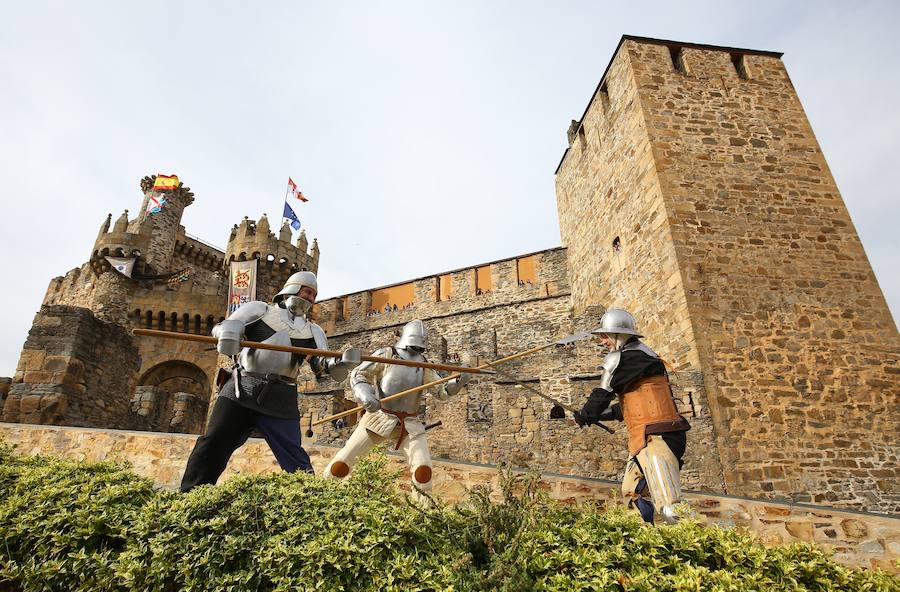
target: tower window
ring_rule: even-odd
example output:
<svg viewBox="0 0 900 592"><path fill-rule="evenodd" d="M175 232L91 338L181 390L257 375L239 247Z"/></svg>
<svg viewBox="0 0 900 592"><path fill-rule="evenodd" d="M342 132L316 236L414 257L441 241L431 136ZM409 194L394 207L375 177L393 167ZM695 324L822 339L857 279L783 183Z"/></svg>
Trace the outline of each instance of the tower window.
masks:
<svg viewBox="0 0 900 592"><path fill-rule="evenodd" d="M673 66L676 71L682 74L688 74L688 73L684 58L684 53L683 48L676 46L669 46L669 50Z"/></svg>
<svg viewBox="0 0 900 592"><path fill-rule="evenodd" d="M537 283L537 280L535 266L535 256L530 256L525 258L517 259L516 263L517 269L517 280L519 286L532 285Z"/></svg>
<svg viewBox="0 0 900 592"><path fill-rule="evenodd" d="M489 265L475 268L475 291L476 295L481 295L490 292L492 288L491 277L491 269Z"/></svg>
<svg viewBox="0 0 900 592"><path fill-rule="evenodd" d="M613 251L617 253L621 252L621 242L620 237L616 236L612 243L612 247Z"/></svg>
<svg viewBox="0 0 900 592"><path fill-rule="evenodd" d="M449 274L446 274L439 276L437 284L437 301L446 301L451 299L452 290L451 275Z"/></svg>
<svg viewBox="0 0 900 592"><path fill-rule="evenodd" d="M731 53L730 56L735 68L736 72L741 79L749 79L749 76L745 59L746 56L744 54L736 53Z"/></svg>
<svg viewBox="0 0 900 592"><path fill-rule="evenodd" d="M608 108L610 104L610 100L608 86L607 82L604 80L601 84L599 88L599 95L601 100L601 104L604 109Z"/></svg>

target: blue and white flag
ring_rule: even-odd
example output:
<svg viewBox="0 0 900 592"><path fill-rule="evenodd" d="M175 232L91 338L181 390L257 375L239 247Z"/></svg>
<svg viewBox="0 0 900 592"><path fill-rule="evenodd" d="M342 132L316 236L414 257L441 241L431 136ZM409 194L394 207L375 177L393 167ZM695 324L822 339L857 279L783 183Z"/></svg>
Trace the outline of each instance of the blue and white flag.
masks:
<svg viewBox="0 0 900 592"><path fill-rule="evenodd" d="M123 258L106 256L105 258L116 271L125 276L131 278L136 258Z"/></svg>
<svg viewBox="0 0 900 592"><path fill-rule="evenodd" d="M167 201L164 197L151 194L149 197L148 202L146 207L146 211L148 214L152 214L160 212L167 205Z"/></svg>
<svg viewBox="0 0 900 592"><path fill-rule="evenodd" d="M293 210L286 201L284 205L283 217L291 221L291 225L294 230L298 230L302 227L299 219Z"/></svg>

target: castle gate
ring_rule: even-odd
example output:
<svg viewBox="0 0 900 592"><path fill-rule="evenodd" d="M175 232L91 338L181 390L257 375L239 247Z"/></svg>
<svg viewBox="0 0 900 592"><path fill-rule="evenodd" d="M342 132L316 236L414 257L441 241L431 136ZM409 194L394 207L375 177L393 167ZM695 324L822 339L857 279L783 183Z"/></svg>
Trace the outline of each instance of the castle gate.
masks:
<svg viewBox="0 0 900 592"><path fill-rule="evenodd" d="M149 424L148 429L156 431L194 433L203 433L211 391L210 382L205 372L195 364L181 360L171 360L154 365L141 376L132 399L132 411L145 418Z"/></svg>

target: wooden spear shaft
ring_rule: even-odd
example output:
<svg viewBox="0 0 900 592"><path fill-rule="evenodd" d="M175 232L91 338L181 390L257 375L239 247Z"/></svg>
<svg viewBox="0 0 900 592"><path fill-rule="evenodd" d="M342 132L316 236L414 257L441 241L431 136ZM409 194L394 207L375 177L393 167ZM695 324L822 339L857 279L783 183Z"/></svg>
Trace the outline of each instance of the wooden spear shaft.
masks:
<svg viewBox="0 0 900 592"><path fill-rule="evenodd" d="M532 354L557 344L557 342L553 342L548 344L536 347L496 360L484 363L472 369L474 370L483 370L499 364ZM446 377L391 395L380 400L381 403L416 393L451 380L459 376L457 372ZM313 426L341 418L358 412L364 409L361 405L352 409L320 419L312 424Z"/></svg>
<svg viewBox="0 0 900 592"><path fill-rule="evenodd" d="M474 368L452 365L380 357L363 355L359 359L366 361L448 371L458 373L490 374L484 371L484 367ZM271 350L310 356L341 358L343 354L337 351L271 344L248 341L240 341L240 347ZM218 341L216 337L172 332L148 329L132 329L132 335L164 338L212 344L215 345Z"/></svg>

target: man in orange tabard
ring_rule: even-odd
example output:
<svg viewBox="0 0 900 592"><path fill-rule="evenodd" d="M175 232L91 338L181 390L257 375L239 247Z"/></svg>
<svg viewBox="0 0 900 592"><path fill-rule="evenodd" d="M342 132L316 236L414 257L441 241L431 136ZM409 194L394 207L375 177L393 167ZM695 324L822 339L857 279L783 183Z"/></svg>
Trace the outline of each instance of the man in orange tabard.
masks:
<svg viewBox="0 0 900 592"><path fill-rule="evenodd" d="M680 470L686 446L686 431L690 429L689 423L677 413L664 364L657 354L639 340L634 317L624 309L609 309L601 319L600 328L594 330L611 350L604 359L600 388L594 389L581 411L573 415L580 427L601 421L624 421L628 431L629 460L626 466L622 489L630 507L637 507L646 522L653 523L654 506L664 520L671 523L678 520L677 504L681 501ZM610 405L618 396L618 402Z"/></svg>

